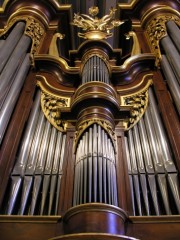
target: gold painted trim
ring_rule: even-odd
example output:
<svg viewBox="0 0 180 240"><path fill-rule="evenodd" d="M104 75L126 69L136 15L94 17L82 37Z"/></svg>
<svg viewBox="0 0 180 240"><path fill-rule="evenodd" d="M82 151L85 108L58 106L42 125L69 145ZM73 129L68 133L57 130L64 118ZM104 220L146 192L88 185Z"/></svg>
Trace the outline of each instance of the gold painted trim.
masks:
<svg viewBox="0 0 180 240"><path fill-rule="evenodd" d="M3 13L4 12L7 5L10 1L11 0L5 0L2 5L2 7L0 7L0 13Z"/></svg>
<svg viewBox="0 0 180 240"><path fill-rule="evenodd" d="M68 93L71 94L69 93L73 94L74 92L74 90L70 90L66 89L65 90L56 88L49 84L45 76L40 75L36 75L37 83L38 87L39 85L40 87L43 91L48 93L51 94L53 93L51 92L53 92L55 96L56 94L54 92L57 92L58 94L59 97L59 94L65 93L66 94ZM44 86L46 85L50 90L49 90ZM50 91L51 89L52 91Z"/></svg>
<svg viewBox="0 0 180 240"><path fill-rule="evenodd" d="M72 5L70 4L60 4L60 1L58 0L49 0L50 4L51 2L53 6L58 10L68 10L72 8Z"/></svg>
<svg viewBox="0 0 180 240"><path fill-rule="evenodd" d="M119 3L118 6L120 9L133 9L134 7L140 0L131 0L131 2L129 3Z"/></svg>
<svg viewBox="0 0 180 240"><path fill-rule="evenodd" d="M145 34L149 45L151 50L156 56L155 66L159 68L160 68L161 56L161 52L159 44L160 40L166 36L167 36L167 32L166 23L167 22L171 20L175 22L180 26L180 17L179 19L180 14L175 10L171 9L173 8L167 7L166 6L164 7L157 8L149 12L149 16L146 15L146 21L144 21ZM157 10L161 10L163 9L164 10L162 13L158 14ZM157 11L157 15L156 13Z"/></svg>
<svg viewBox="0 0 180 240"><path fill-rule="evenodd" d="M142 53L144 54L140 54L132 56L127 59L126 60L123 64L124 65L116 66L111 66L112 72L120 72L124 71L133 63L139 60L143 60L150 59L154 58L155 60L155 54L151 53Z"/></svg>
<svg viewBox="0 0 180 240"><path fill-rule="evenodd" d="M38 52L41 43L42 43L44 35L45 32L44 27L39 21L39 20L32 16L25 15L19 16L19 15L17 16L12 18L10 17L8 21L6 27L5 25L4 29L0 30L0 36L1 36L7 33L9 30L16 22L21 21L25 21L26 23L24 34L28 36L32 39L31 53L31 57L32 65L34 60L33 58L33 54Z"/></svg>
<svg viewBox="0 0 180 240"><path fill-rule="evenodd" d="M71 24L78 27L82 29L82 31L78 32L78 36L85 39L94 40L99 40L106 39L113 36L113 32L110 31L113 29L119 26L125 22L118 19L115 19L115 13L117 9L113 8L112 6L109 10L109 14L107 14L100 19L96 16L99 12L99 8L97 6L93 6L89 8L89 15L85 14L74 14L74 18L72 23Z"/></svg>
<svg viewBox="0 0 180 240"><path fill-rule="evenodd" d="M66 109L70 107L70 104L71 98L50 93L45 89L45 91L44 92L42 88L41 91L41 107L44 114L47 119L50 123L52 125L59 131L62 132L66 132L67 126L68 125L67 121L65 121L61 120L61 111L66 108ZM42 84L39 82L37 84L41 89Z"/></svg>
<svg viewBox="0 0 180 240"><path fill-rule="evenodd" d="M12 21L13 18L19 18L20 16L33 18L35 19L42 25L46 28L48 28L48 19L45 14L38 9L35 9L31 7L22 7L17 10L17 11L12 14L8 20L8 22Z"/></svg>
<svg viewBox="0 0 180 240"><path fill-rule="evenodd" d="M84 67L86 63L90 58L94 56L98 56L105 64L106 65L109 72L109 75L111 75L111 70L109 60L109 56L104 52L98 49L93 49L89 51L82 57L81 62L80 72L82 73Z"/></svg>
<svg viewBox="0 0 180 240"><path fill-rule="evenodd" d="M141 50L140 46L139 41L135 32L134 31L130 31L125 35L126 37L126 39L130 39L132 36L133 42L132 50L131 52L131 56L133 56L141 54Z"/></svg>
<svg viewBox="0 0 180 240"><path fill-rule="evenodd" d="M122 107L129 107L131 108L130 113L131 117L128 120L128 124L126 120L123 124L126 129L124 130L128 130L131 128L141 119L145 112L147 108L148 104L148 89L153 82L151 81L153 80L148 80L148 81L145 87L135 93L131 94L127 94L123 96L120 96L120 102Z"/></svg>
<svg viewBox="0 0 180 240"><path fill-rule="evenodd" d="M130 91L134 89L139 88L144 82L147 77L151 77L152 79L153 75L154 74L148 74L144 75L142 79L139 83L134 86L125 88L121 88L123 87L122 85L120 90L119 88L117 91L118 93L122 93L126 91ZM153 80L151 79L150 79L151 81Z"/></svg>
<svg viewBox="0 0 180 240"><path fill-rule="evenodd" d="M142 27L146 27L152 19L161 15L161 16L165 15L164 16L167 14L169 15L173 15L179 17L180 17L180 13L176 10L166 5L159 5L157 8L157 6L153 8L147 10L143 15L141 19L141 21ZM160 13L160 14L157 13L161 12Z"/></svg>
<svg viewBox="0 0 180 240"><path fill-rule="evenodd" d="M62 216L29 216L23 215L25 216L17 215L0 215L0 223L12 223L10 222L17 223L44 223L42 224L51 223L56 223L62 220Z"/></svg>
<svg viewBox="0 0 180 240"><path fill-rule="evenodd" d="M60 57L59 54L57 46L57 39L61 39L60 40L64 39L65 35L60 33L56 33L54 34L49 47L49 54L55 57L59 57L58 58Z"/></svg>
<svg viewBox="0 0 180 240"><path fill-rule="evenodd" d="M70 67L66 61L65 59L58 57L53 56L48 54L35 54L34 57L35 62L37 60L43 60L52 61L56 63L61 67L63 71L68 73L75 74L79 74L80 69L81 68L77 66L75 67Z"/></svg>
<svg viewBox="0 0 180 240"><path fill-rule="evenodd" d="M73 148L75 154L77 146L80 138L87 128L96 123L102 127L107 133L108 135L111 139L114 146L115 154L116 152L116 141L117 143L116 135L111 123L106 118L106 120L99 118L94 118L86 120L85 120L80 123L77 127L77 131L75 132Z"/></svg>

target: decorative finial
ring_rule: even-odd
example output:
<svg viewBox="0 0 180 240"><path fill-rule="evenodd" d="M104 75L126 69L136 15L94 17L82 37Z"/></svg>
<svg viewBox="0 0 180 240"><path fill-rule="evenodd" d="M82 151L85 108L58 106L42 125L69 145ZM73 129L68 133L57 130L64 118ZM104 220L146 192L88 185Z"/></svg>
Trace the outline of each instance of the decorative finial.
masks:
<svg viewBox="0 0 180 240"><path fill-rule="evenodd" d="M74 25L80 28L85 32L83 33L78 33L78 36L83 38L86 39L97 40L106 39L113 36L113 33L109 31L115 27L117 27L124 23L123 21L117 20L115 18L115 11L118 10L112 7L110 10L109 14L104 16L100 19L97 17L96 16L99 12L99 10L97 6L92 6L94 7L89 8L89 13L91 16L83 14L74 14L74 19L72 23Z"/></svg>

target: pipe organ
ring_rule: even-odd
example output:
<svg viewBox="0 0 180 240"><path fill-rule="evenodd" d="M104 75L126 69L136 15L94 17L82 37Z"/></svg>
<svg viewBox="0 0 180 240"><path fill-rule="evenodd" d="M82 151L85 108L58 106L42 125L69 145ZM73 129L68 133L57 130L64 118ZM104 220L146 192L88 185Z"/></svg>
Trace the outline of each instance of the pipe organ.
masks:
<svg viewBox="0 0 180 240"><path fill-rule="evenodd" d="M180 164L179 85L179 30L179 4L174 0L164 2L152 0L148 2L135 0L130 3L123 3L116 1L116 8L106 4L110 12L99 10L97 1L91 1L92 5L87 12L88 0L82 6L83 12L73 14L74 8L80 6L80 1L70 1L72 5L54 0L34 0L29 3L22 0L0 3L0 189L0 227L2 239L65 239L144 239L149 240L159 238L165 240L179 237L180 192L179 179ZM109 44L107 38L112 38Z"/></svg>

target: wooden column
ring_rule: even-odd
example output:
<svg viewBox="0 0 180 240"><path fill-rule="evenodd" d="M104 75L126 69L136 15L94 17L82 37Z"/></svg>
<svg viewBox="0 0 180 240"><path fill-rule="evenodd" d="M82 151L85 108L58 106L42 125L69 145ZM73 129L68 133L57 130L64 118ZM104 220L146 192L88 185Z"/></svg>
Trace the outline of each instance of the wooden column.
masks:
<svg viewBox="0 0 180 240"><path fill-rule="evenodd" d="M119 203L119 207L126 211L129 214L127 215L132 215L133 213L132 203L131 196L131 192L129 179L128 172L126 157L125 150L124 136L124 132L122 130L116 129L117 143L117 151L116 164L117 178L118 198Z"/></svg>

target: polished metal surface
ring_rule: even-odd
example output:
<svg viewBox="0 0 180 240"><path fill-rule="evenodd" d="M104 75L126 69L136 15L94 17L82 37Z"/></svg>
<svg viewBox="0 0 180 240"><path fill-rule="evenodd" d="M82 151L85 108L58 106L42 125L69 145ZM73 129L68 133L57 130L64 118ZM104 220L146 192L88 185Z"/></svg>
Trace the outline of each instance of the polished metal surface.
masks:
<svg viewBox="0 0 180 240"><path fill-rule="evenodd" d="M95 56L90 57L85 64L82 71L82 84L89 82L95 81L102 82L109 84L109 74L108 69L105 63L100 57L95 55Z"/></svg>
<svg viewBox="0 0 180 240"><path fill-rule="evenodd" d="M50 148L48 148L50 140L51 128L51 124L46 120L44 129L44 133L42 137L42 141L39 143L41 143L40 148L39 155L38 153L37 160L34 174L43 174L44 172L45 165L47 160L47 153L49 152L48 149Z"/></svg>
<svg viewBox="0 0 180 240"><path fill-rule="evenodd" d="M167 177L168 179L168 180L171 190L172 191L176 206L178 212L180 215L180 190L179 183L178 174L176 173L170 173L170 175L169 173Z"/></svg>
<svg viewBox="0 0 180 240"><path fill-rule="evenodd" d="M13 214L13 212L17 198L19 192L20 186L21 188L22 178L19 176L12 176L11 179L11 184L10 195L7 205L7 209L6 214L9 215Z"/></svg>
<svg viewBox="0 0 180 240"><path fill-rule="evenodd" d="M170 38L171 37L167 36L163 38L162 38L160 42L166 54L166 56L173 69L174 72L180 84L180 54L174 45L174 44Z"/></svg>
<svg viewBox="0 0 180 240"><path fill-rule="evenodd" d="M74 187L73 206L90 202L97 202L108 203L113 205L118 206L116 174L115 158L115 154L113 145L111 140L108 135L102 127L95 123L84 132L82 137L79 141L76 153L75 173L74 182Z"/></svg>
<svg viewBox="0 0 180 240"><path fill-rule="evenodd" d="M15 106L19 96L21 90L30 67L30 63L29 54L27 54L18 70L17 74L15 74L14 80L10 89L2 105L0 112L0 127L1 125L0 132L0 145L3 138L4 134L8 125L10 118Z"/></svg>
<svg viewBox="0 0 180 240"><path fill-rule="evenodd" d="M14 49L18 43L21 37L22 36L25 29L25 23L23 22L18 22L12 30L9 35L6 39L3 45L3 48L1 48L0 55L0 73L1 73L7 61L12 53Z"/></svg>
<svg viewBox="0 0 180 240"><path fill-rule="evenodd" d="M163 71L164 75L165 73L166 80L168 84L171 94L172 95L176 106L179 113L180 115L180 86L176 77L165 55L162 55L161 67Z"/></svg>
<svg viewBox="0 0 180 240"><path fill-rule="evenodd" d="M165 167L168 172L175 172L176 170L175 166L173 162L172 155L168 142L167 136L166 136L163 124L158 110L157 105L155 101L155 97L154 97L152 89L150 87L149 92L149 94L150 110L155 129L159 142L162 153L162 157L164 164Z"/></svg>
<svg viewBox="0 0 180 240"><path fill-rule="evenodd" d="M20 65L26 54L31 43L31 38L25 35L24 34L21 38L12 54L7 63L3 69L1 74L0 77L0 102L3 101L3 100L6 95L10 85L11 85L14 78L14 75Z"/></svg>
<svg viewBox="0 0 180 240"><path fill-rule="evenodd" d="M168 195L167 186L166 175L164 174L158 174L157 178L159 186L159 187L161 194L165 209L166 214L168 215L172 214L171 213L169 202L169 198Z"/></svg>
<svg viewBox="0 0 180 240"><path fill-rule="evenodd" d="M176 47L179 51L180 53L180 30L179 28L174 21L170 20L172 21L169 21L166 23L168 35L172 38L173 41L176 46Z"/></svg>
<svg viewBox="0 0 180 240"><path fill-rule="evenodd" d="M39 115L40 111L40 92L38 91L36 95L33 107L29 117L25 131L23 136L22 143L20 147L19 154L14 168L12 173L13 175L17 174L20 175L24 175L24 172L28 158L31 147L32 142L38 120Z"/></svg>
<svg viewBox="0 0 180 240"><path fill-rule="evenodd" d="M156 216L157 215L160 215L160 212L158 199L157 192L158 192L157 189L156 181L156 177L154 174L150 175L149 173L148 177L148 181L149 185L152 198L155 211Z"/></svg>
<svg viewBox="0 0 180 240"><path fill-rule="evenodd" d="M23 183L22 192L21 199L20 208L18 212L19 215L24 215L25 213L25 211L27 207L28 197L29 199L31 189L32 187L33 180L33 176L24 176Z"/></svg>
<svg viewBox="0 0 180 240"><path fill-rule="evenodd" d="M139 122L138 121L139 136L140 134L141 144L142 150L144 158L145 168L148 174L149 173L154 173L154 169L152 157L150 149L150 144L148 139L147 132L145 127L144 118L141 118Z"/></svg>
<svg viewBox="0 0 180 240"><path fill-rule="evenodd" d="M35 131L33 139L32 144L29 155L28 161L26 166L25 175L33 175L35 171L36 165L38 158L38 156L40 152L41 143L44 131L45 123L45 118L43 113L41 111L39 117L37 124L36 131Z"/></svg>

